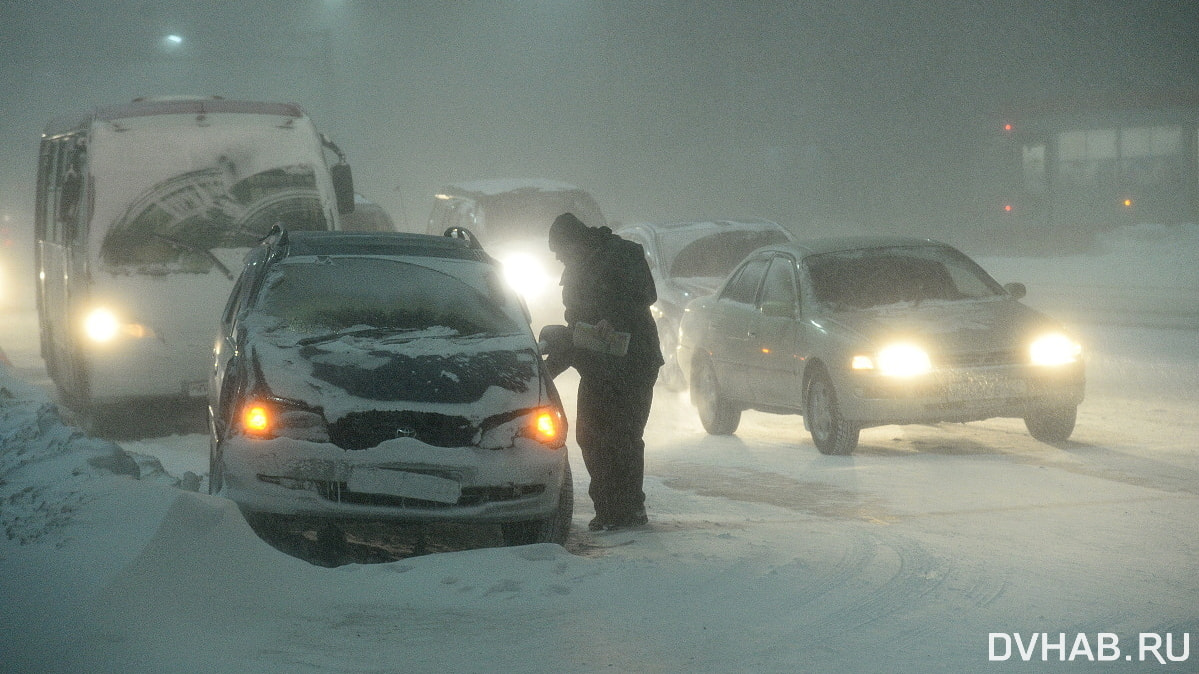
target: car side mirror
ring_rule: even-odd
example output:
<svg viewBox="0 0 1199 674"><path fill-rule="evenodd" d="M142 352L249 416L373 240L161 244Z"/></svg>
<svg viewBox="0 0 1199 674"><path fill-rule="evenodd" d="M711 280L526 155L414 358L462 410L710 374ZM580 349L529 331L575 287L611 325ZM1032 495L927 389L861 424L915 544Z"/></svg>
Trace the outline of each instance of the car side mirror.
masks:
<svg viewBox="0 0 1199 674"><path fill-rule="evenodd" d="M1023 298L1027 295L1027 287L1022 283L1016 282L1012 282L1003 285L1004 290L1014 299L1019 300Z"/></svg>
<svg viewBox="0 0 1199 674"><path fill-rule="evenodd" d="M344 162L340 162L329 168L336 198L338 212L344 214L353 213L355 205L353 179L350 165Z"/></svg>
<svg viewBox="0 0 1199 674"><path fill-rule="evenodd" d="M763 315L769 317L794 319L796 315L793 303L781 301L767 301L762 304L761 311Z"/></svg>

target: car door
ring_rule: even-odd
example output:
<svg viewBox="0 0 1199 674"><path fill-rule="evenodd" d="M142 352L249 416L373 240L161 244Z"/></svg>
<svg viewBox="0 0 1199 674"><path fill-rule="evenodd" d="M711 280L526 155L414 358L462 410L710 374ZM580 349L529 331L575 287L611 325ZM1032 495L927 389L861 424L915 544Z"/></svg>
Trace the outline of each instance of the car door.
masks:
<svg viewBox="0 0 1199 674"><path fill-rule="evenodd" d="M756 305L758 291L770 260L762 255L748 260L732 274L713 307L709 332L712 363L722 390L727 397L742 400L752 399L753 378L748 376L746 369L752 364L755 345L751 344L749 330L753 316L758 311Z"/></svg>
<svg viewBox="0 0 1199 674"><path fill-rule="evenodd" d="M765 405L799 409L801 397L799 378L800 364L798 351L798 294L795 259L789 255L777 254L771 259L761 284L755 308L748 320L746 377L753 382L747 389L752 401Z"/></svg>

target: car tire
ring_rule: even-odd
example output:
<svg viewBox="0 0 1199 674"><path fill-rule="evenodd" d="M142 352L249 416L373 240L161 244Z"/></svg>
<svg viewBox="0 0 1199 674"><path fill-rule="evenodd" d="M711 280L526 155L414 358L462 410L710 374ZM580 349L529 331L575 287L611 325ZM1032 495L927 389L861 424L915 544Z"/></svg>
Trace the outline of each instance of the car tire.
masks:
<svg viewBox="0 0 1199 674"><path fill-rule="evenodd" d="M738 429L742 411L725 399L721 392L714 368L708 359L704 358L697 361L695 374L692 379L691 394L692 400L696 407L702 426L710 435L731 435Z"/></svg>
<svg viewBox="0 0 1199 674"><path fill-rule="evenodd" d="M805 417L813 442L820 453L827 455L851 455L858 443L860 430L858 425L844 419L840 410L834 385L826 372L819 370L810 378L804 398L805 402Z"/></svg>
<svg viewBox="0 0 1199 674"><path fill-rule="evenodd" d="M553 515L546 519L505 523L500 526L504 545L515 546L539 543L555 543L563 546L567 541L573 519L574 503L573 479L568 462L565 468L563 484L560 490L558 507Z"/></svg>
<svg viewBox="0 0 1199 674"><path fill-rule="evenodd" d="M1024 418L1026 427L1033 438L1046 443L1058 443L1066 441L1072 433L1075 427L1077 416L1077 406L1069 406L1069 407L1041 410Z"/></svg>

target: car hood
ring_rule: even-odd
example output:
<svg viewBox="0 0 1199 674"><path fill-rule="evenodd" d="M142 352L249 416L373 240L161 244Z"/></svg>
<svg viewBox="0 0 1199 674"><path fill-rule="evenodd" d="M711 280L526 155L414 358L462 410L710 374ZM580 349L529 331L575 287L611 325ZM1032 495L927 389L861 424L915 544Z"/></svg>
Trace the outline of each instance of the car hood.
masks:
<svg viewBox="0 0 1199 674"><path fill-rule="evenodd" d="M1001 298L975 301L932 301L916 304L905 302L868 309L839 312L832 317L834 322L877 345L897 339L911 339L950 353L973 353L1011 349L1026 342L1038 331L1056 327L1052 321L1038 312L1014 300Z"/></svg>
<svg viewBox="0 0 1199 674"><path fill-rule="evenodd" d="M330 423L351 412L378 410L402 410L437 412L479 421L497 413L537 406L542 399L539 358L529 335L516 335L470 338L443 336L401 340L368 338L349 335L313 344L298 343L296 334L283 331L253 341L252 358L257 376L273 395L322 408Z"/></svg>

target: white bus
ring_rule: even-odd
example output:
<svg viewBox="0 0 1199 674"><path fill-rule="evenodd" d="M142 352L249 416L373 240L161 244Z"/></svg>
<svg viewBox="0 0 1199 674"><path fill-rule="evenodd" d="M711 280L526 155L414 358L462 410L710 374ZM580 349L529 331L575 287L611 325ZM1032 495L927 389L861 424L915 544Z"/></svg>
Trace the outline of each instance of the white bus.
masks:
<svg viewBox="0 0 1199 674"><path fill-rule="evenodd" d="M343 153L316 128L298 104L237 101L213 97L141 99L50 122L41 138L37 186L35 260L42 357L63 401L86 418L99 407L150 398L204 399L214 331L244 256L278 222L293 230L339 230L340 215L353 209L353 182Z"/></svg>

